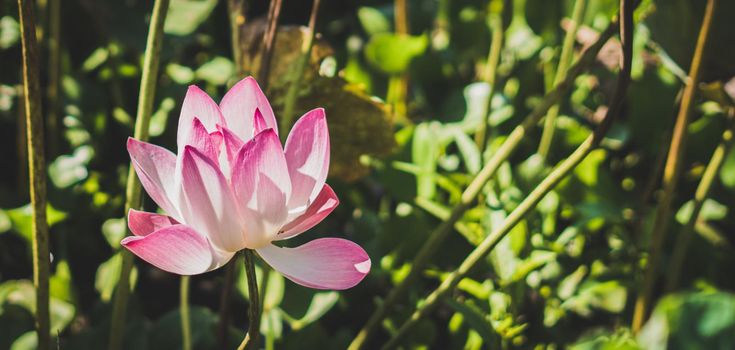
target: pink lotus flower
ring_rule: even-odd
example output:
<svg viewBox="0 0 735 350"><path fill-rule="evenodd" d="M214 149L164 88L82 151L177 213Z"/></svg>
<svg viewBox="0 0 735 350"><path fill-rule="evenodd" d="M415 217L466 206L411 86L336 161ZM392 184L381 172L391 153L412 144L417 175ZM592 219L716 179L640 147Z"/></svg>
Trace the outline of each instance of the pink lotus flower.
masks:
<svg viewBox="0 0 735 350"><path fill-rule="evenodd" d="M320 238L294 248L278 247L271 242L293 237L313 227L325 218L339 203L336 194L325 182L328 173L330 145L324 109L315 109L307 113L296 122L283 148L278 137L275 117L268 101L254 79L249 77L234 86L217 105L205 92L194 86L190 87L184 100L178 126L178 156L159 146L129 138L127 145L136 172L148 194L168 215L162 215L133 210L129 212L129 228L134 235L123 239L121 244L142 259L163 270L182 275L200 274L223 266L239 251L246 248L253 249L272 267L296 283L316 289L347 289L359 283L370 270L371 262L365 251L358 245L348 240L335 238Z"/></svg>

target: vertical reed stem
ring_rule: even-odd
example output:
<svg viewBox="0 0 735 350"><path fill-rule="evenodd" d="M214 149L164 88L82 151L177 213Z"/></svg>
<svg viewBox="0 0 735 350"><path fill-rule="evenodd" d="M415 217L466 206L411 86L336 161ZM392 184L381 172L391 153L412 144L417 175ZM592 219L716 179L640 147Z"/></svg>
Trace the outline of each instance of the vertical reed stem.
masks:
<svg viewBox="0 0 735 350"><path fill-rule="evenodd" d="M315 29L320 2L320 0L313 0L308 27L308 31L307 36L304 40L301 47L301 54L294 68L291 72L291 79L284 106L284 110L280 128L282 137L284 140L293 123L294 115L294 110L301 86L301 81L306 67L309 62L316 33Z"/></svg>
<svg viewBox="0 0 735 350"><path fill-rule="evenodd" d="M694 100L696 89L699 83L702 59L709 35L712 20L717 0L707 0L705 11L689 73L689 80L684 90L681 105L678 113L664 170L663 183L663 193L657 208L656 215L651 235L650 255L646 264L643 283L643 289L636 301L632 326L633 332L638 332L648 317L656 283L659 263L665 233L671 218L671 207L677 183L680 175L681 163L684 154L686 133Z"/></svg>
<svg viewBox="0 0 735 350"><path fill-rule="evenodd" d="M270 3L268 15L268 25L264 36L260 64L260 68L258 76L258 80L263 91L267 91L269 84L269 75L272 56L275 49L275 44L277 33L278 22L280 15L282 0L271 0Z"/></svg>
<svg viewBox="0 0 735 350"><path fill-rule="evenodd" d="M666 291L671 292L677 288L681 272L686 255L687 250L693 236L695 224L698 221L701 210L706 200L711 187L724 162L725 156L730 148L733 140L733 127L735 124L730 120L730 125L728 129L723 132L721 140L706 167L695 193L692 212L683 230L679 233L675 247L668 267ZM733 108L730 108L730 113L733 114Z"/></svg>
<svg viewBox="0 0 735 350"><path fill-rule="evenodd" d="M189 302L189 298L190 276L181 276L180 281L180 310L182 338L182 346L183 350L191 350L192 348L191 328L190 321Z"/></svg>
<svg viewBox="0 0 735 350"><path fill-rule="evenodd" d="M238 350L248 350L257 348L257 345L260 332L259 328L260 326L261 306L257 282L257 277L255 269L254 255L253 251L249 249L243 250L244 262L247 277L249 298L250 303L248 311L249 317L249 324L247 334L238 348Z"/></svg>
<svg viewBox="0 0 735 350"><path fill-rule="evenodd" d="M162 45L164 24L170 0L155 0L147 39L146 48L142 70L141 84L138 101L138 108L135 122L134 137L139 140L144 141L148 139L150 122L153 106L160 62L160 53ZM113 305L110 334L108 349L113 350L119 350L122 346L123 335L125 330L125 322L127 307L130 291L129 276L133 266L133 256L129 251L122 249L123 261L119 280L116 289ZM141 205L141 185L131 164L127 178L125 212L133 208L139 209Z"/></svg>
<svg viewBox="0 0 735 350"><path fill-rule="evenodd" d="M33 9L33 1L27 0L18 0L19 14L22 48L22 60L23 90L27 144L30 195L32 208L32 227L33 279L36 292L36 311L35 324L37 333L39 349L49 349L50 343L49 286L50 263L48 226L46 216L46 172L44 148L44 133L39 76L40 71L34 14Z"/></svg>
<svg viewBox="0 0 735 350"><path fill-rule="evenodd" d="M47 95L48 109L46 119L46 125L48 129L47 136L49 155L50 159L54 157L54 152L58 149L60 132L58 127L59 121L60 102L59 95L60 75L61 71L60 62L61 51L60 44L60 34L61 28L60 24L61 0L49 0L49 27L48 52L49 56L48 61L48 80Z"/></svg>
<svg viewBox="0 0 735 350"><path fill-rule="evenodd" d="M554 79L554 84L556 84L566 75L566 71L572 60L572 56L574 49L574 44L577 31L582 21L584 15L586 4L586 0L576 0L574 4L571 21L563 42L562 52L560 57ZM544 126L541 140L539 145L538 152L545 161L547 157L552 143L556 125L555 125L559 110L559 104L552 107L547 114L544 122Z"/></svg>
<svg viewBox="0 0 735 350"><path fill-rule="evenodd" d="M500 60L500 56L503 45L504 29L502 16L504 5L503 0L491 0L490 5L489 24L492 34L491 43L483 76L483 80L490 88L482 115L482 121L475 136L475 142L482 155L485 149L488 123L488 116L492 109L492 101L496 91L497 68Z"/></svg>

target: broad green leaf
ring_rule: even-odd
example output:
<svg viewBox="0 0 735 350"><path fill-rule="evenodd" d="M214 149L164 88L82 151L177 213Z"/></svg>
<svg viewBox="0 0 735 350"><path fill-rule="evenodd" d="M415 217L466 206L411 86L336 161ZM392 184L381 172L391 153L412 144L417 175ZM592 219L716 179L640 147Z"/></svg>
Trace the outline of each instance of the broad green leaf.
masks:
<svg viewBox="0 0 735 350"><path fill-rule="evenodd" d="M721 220L727 218L728 207L712 199L706 199L703 204L699 214L699 219L708 221L711 220ZM682 225L687 223L690 219L694 208L694 204L692 200L689 200L683 205L676 214L677 221Z"/></svg>
<svg viewBox="0 0 735 350"><path fill-rule="evenodd" d="M125 218L112 218L105 221L102 226L102 232L107 242L112 248L116 249L120 247L120 241L126 236L127 232L127 222Z"/></svg>
<svg viewBox="0 0 735 350"><path fill-rule="evenodd" d="M19 233L31 243L32 237L32 207L28 204L21 207L8 210L6 212L11 220L13 229ZM47 206L46 216L49 227L51 227L67 217L67 213L58 210L49 203Z"/></svg>
<svg viewBox="0 0 735 350"><path fill-rule="evenodd" d="M384 73L391 75L399 74L407 70L412 60L425 52L429 41L425 35L418 36L402 35L387 33L381 33L372 36L365 48L365 55L368 62L374 67Z"/></svg>
<svg viewBox="0 0 735 350"><path fill-rule="evenodd" d="M13 17L9 16L3 16L0 20L0 49L6 49L11 47L15 45L20 39L20 29L19 24Z"/></svg>
<svg viewBox="0 0 735 350"><path fill-rule="evenodd" d="M223 85L232 77L235 72L235 67L231 60L220 56L218 56L207 62L201 66L194 72L197 79L203 80L214 85Z"/></svg>
<svg viewBox="0 0 735 350"><path fill-rule="evenodd" d="M339 293L332 291L328 292L319 292L314 295L308 308L304 316L297 320L294 320L289 323L294 330L299 330L320 319L325 314L335 305L339 298Z"/></svg>
<svg viewBox="0 0 735 350"><path fill-rule="evenodd" d="M118 252L109 259L100 265L96 272L95 281L95 288L98 292L102 301L109 302L120 278L120 272L122 264L122 253ZM130 289L133 290L137 279L137 270L134 266L129 277L130 285Z"/></svg>
<svg viewBox="0 0 735 350"><path fill-rule="evenodd" d="M217 0L172 0L169 7L164 27L164 33L180 36L185 36L192 33L206 20L217 5Z"/></svg>
<svg viewBox="0 0 735 350"><path fill-rule="evenodd" d="M56 158L49 166L49 176L54 185L59 188L66 188L80 181L85 179L88 175L87 165L94 155L94 149L90 146L86 145L77 148L72 155L62 155Z"/></svg>
<svg viewBox="0 0 735 350"><path fill-rule="evenodd" d="M363 28L370 36L391 31L391 24L388 18L378 9L370 7L360 7L357 12L358 18Z"/></svg>
<svg viewBox="0 0 735 350"><path fill-rule="evenodd" d="M661 349L735 349L735 295L722 292L695 292L697 293L675 294L664 297L657 305L651 317L642 330L638 339L641 345L646 349L656 350Z"/></svg>

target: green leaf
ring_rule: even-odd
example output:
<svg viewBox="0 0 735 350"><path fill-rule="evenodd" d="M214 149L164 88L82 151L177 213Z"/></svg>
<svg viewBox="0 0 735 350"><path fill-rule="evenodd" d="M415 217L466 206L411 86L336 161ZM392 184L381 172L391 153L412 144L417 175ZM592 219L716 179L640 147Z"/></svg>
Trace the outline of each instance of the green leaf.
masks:
<svg viewBox="0 0 735 350"><path fill-rule="evenodd" d="M676 350L681 349L735 349L735 294L720 292L695 292L697 293L675 294L664 297L657 305L651 317L642 330L638 340L644 348L653 350L662 349Z"/></svg>
<svg viewBox="0 0 735 350"><path fill-rule="evenodd" d="M412 146L412 158L413 162L419 169L420 173L416 173L417 191L418 196L423 198L430 199L434 197L436 190L436 172L437 160L439 155L438 132L437 130L440 125L437 121L432 123L421 123L415 128Z"/></svg>
<svg viewBox="0 0 735 350"><path fill-rule="evenodd" d="M163 316L154 324L149 333L149 349L182 349L181 317L179 308L169 312ZM216 344L215 332L213 331L217 324L217 315L205 307L190 305L189 316L191 328L191 340L193 349L214 349Z"/></svg>
<svg viewBox="0 0 735 350"><path fill-rule="evenodd" d="M160 106L158 110L152 115L150 123L149 132L152 137L160 136L165 130L170 113L174 108L176 104L173 98L167 97L162 101Z"/></svg>
<svg viewBox="0 0 735 350"><path fill-rule="evenodd" d="M196 78L215 85L224 85L233 75L235 71L234 64L229 59L218 56L207 62L198 68L195 73Z"/></svg>
<svg viewBox="0 0 735 350"><path fill-rule="evenodd" d="M110 54L109 50L105 47L101 47L93 51L90 55L82 64L81 68L83 72L89 72L97 68L106 62Z"/></svg>
<svg viewBox="0 0 735 350"><path fill-rule="evenodd" d="M320 319L325 314L335 305L339 298L339 293L332 291L328 292L319 292L314 295L308 308L304 316L299 319L290 322L291 327L295 330L299 330Z"/></svg>
<svg viewBox="0 0 735 350"><path fill-rule="evenodd" d="M391 24L388 18L378 9L370 7L360 7L357 12L358 18L363 28L370 36L391 31Z"/></svg>
<svg viewBox="0 0 735 350"><path fill-rule="evenodd" d="M127 232L127 222L125 218L112 218L105 221L102 226L102 232L107 242L112 248L116 249L120 247L120 241L126 236Z"/></svg>
<svg viewBox="0 0 735 350"><path fill-rule="evenodd" d="M217 0L172 0L169 7L164 27L164 32L171 35L184 36L191 34L206 20L217 5Z"/></svg>
<svg viewBox="0 0 735 350"><path fill-rule="evenodd" d="M6 49L11 47L15 45L20 39L20 28L18 23L13 17L9 16L3 16L0 20L0 49Z"/></svg>
<svg viewBox="0 0 735 350"><path fill-rule="evenodd" d="M193 81L195 77L195 73L191 68L181 65L175 63L171 63L166 66L166 73L172 80L178 84L184 85L189 84Z"/></svg>
<svg viewBox="0 0 735 350"><path fill-rule="evenodd" d="M722 184L731 189L735 189L735 148L732 148L728 153L722 166L719 173Z"/></svg>
<svg viewBox="0 0 735 350"><path fill-rule="evenodd" d="M11 220L13 229L19 233L31 243L32 237L32 208L30 204L20 207L8 210L6 212ZM57 210L49 203L47 206L47 210L46 214L49 227L51 227L67 217L67 213Z"/></svg>
<svg viewBox="0 0 735 350"><path fill-rule="evenodd" d="M62 155L56 158L49 166L49 176L54 185L59 188L66 188L86 178L88 175L87 165L94 155L94 149L88 145L77 147L72 155Z"/></svg>
<svg viewBox="0 0 735 350"><path fill-rule="evenodd" d="M101 301L109 302L120 278L120 274L122 263L122 253L118 252L109 259L100 265L95 276L95 288L100 294ZM130 284L130 288L132 291L137 280L137 270L134 266L129 277Z"/></svg>
<svg viewBox="0 0 735 350"><path fill-rule="evenodd" d="M697 219L702 219L706 221L713 220L721 220L727 217L728 207L712 199L706 199L703 204ZM682 225L687 223L690 219L694 208L694 204L692 200L689 200L683 205L676 214L677 221Z"/></svg>
<svg viewBox="0 0 735 350"><path fill-rule="evenodd" d="M389 33L380 33L371 37L365 48L365 55L368 62L375 68L386 74L393 75L401 73L407 70L412 60L424 53L428 45L428 38L424 35L419 36L401 35Z"/></svg>

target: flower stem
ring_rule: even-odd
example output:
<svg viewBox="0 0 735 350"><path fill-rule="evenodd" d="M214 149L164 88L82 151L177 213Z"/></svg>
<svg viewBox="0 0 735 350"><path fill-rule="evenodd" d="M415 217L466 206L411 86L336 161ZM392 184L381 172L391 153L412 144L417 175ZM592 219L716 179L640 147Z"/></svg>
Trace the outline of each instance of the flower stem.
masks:
<svg viewBox="0 0 735 350"><path fill-rule="evenodd" d="M189 305L189 296L190 276L181 276L180 281L180 312L182 332L182 346L183 350L192 350L192 345Z"/></svg>
<svg viewBox="0 0 735 350"><path fill-rule="evenodd" d="M485 149L488 123L488 116L492 108L492 102L496 89L497 68L499 64L501 51L503 46L504 30L502 15L504 6L504 0L491 0L490 5L489 24L492 34L490 47L483 77L483 81L487 84L490 89L485 104L485 108L482 114L482 120L475 135L475 142L482 155Z"/></svg>
<svg viewBox="0 0 735 350"><path fill-rule="evenodd" d="M490 180L502 163L508 159L523 139L527 132L535 126L551 106L557 102L569 89L578 75L582 73L594 60L600 49L616 31L617 21L612 21L609 27L601 34L593 45L589 46L579 59L568 72L567 77L551 91L545 95L543 99L525 119L522 123L515 128L484 166L462 194L460 202L453 209L449 217L430 233L428 238L414 258L410 271L403 281L392 289L349 346L349 350L355 350L363 348L367 339L377 328L387 314L420 275L432 256L436 252L455 224L472 205L486 183Z"/></svg>
<svg viewBox="0 0 735 350"><path fill-rule="evenodd" d="M248 284L249 302L249 324L247 333L237 350L256 349L260 331L260 310L261 306L260 301L253 255L254 255L253 251L249 249L243 250L244 262Z"/></svg>
<svg viewBox="0 0 735 350"><path fill-rule="evenodd" d="M19 14L22 48L22 63L23 89L29 173L29 186L32 209L32 241L33 263L33 279L36 292L35 321L39 349L49 349L50 343L49 287L50 260L49 249L49 235L46 214L46 173L44 147L44 139L43 118L41 108L41 94L39 78L40 69L36 36L36 28L33 10L34 2L27 0L18 0Z"/></svg>
<svg viewBox="0 0 735 350"><path fill-rule="evenodd" d="M144 141L148 139L150 122L157 83L164 24L170 0L155 0L147 39L146 48L142 70L141 84L138 101L138 106L135 124L134 137L139 140ZM119 350L122 346L128 300L130 292L129 276L133 266L133 256L129 251L122 249L123 259L119 280L116 289L111 320L111 328L108 349L113 350ZM132 208L141 208L141 185L131 164L128 174L126 188L126 193L125 214Z"/></svg>
<svg viewBox="0 0 735 350"><path fill-rule="evenodd" d="M732 120L729 120L730 125L723 133L721 139L710 160L706 167L695 193L692 212L686 224L683 229L679 234L668 268L667 277L666 292L672 292L677 288L683 263L686 257L686 253L694 232L695 225L699 218L699 214L707 197L715 178L724 162L725 156L733 143L733 135L735 124ZM729 107L730 114L735 114L735 107Z"/></svg>
<svg viewBox="0 0 735 350"><path fill-rule="evenodd" d="M603 120L596 130L567 158L558 164L556 168L510 213L501 226L487 236L465 259L458 268L449 275L425 300L382 348L391 349L396 347L406 334L422 318L429 314L443 297L453 290L460 281L479 263L486 260L484 259L504 237L563 179L581 163L592 150L596 149L620 111L630 80L630 66L632 59L632 35L633 25L632 21L634 7L631 3L636 0L621 0L621 9L622 19L620 23L620 33L624 56L622 68L618 76L617 85L608 110Z"/></svg>
<svg viewBox="0 0 735 350"><path fill-rule="evenodd" d="M273 53L275 49L275 42L277 34L278 24L282 2L282 0L270 0L269 10L267 20L268 21L266 31L263 38L263 42L258 79L263 90L266 91L269 85L269 78L271 61Z"/></svg>
<svg viewBox="0 0 735 350"><path fill-rule="evenodd" d="M48 61L48 81L47 94L48 108L46 120L48 130L47 135L49 158L53 158L55 150L59 149L59 119L60 103L59 94L61 66L60 62L61 58L60 35L61 26L60 25L61 18L60 9L60 4L61 0L49 0L49 14Z"/></svg>
<svg viewBox="0 0 735 350"><path fill-rule="evenodd" d="M565 36L560 57L554 79L554 84L558 83L566 75L566 71L572 60L575 39L577 31L582 21L586 5L586 0L576 0L573 8L571 21ZM555 130L555 125L559 110L559 105L557 104L550 109L545 119L542 137L539 145L538 152L545 161L552 143Z"/></svg>
<svg viewBox="0 0 735 350"><path fill-rule="evenodd" d="M238 80L242 78L244 68L242 60L241 35L241 27L246 23L244 0L227 0L230 25L230 35L233 57L233 61L236 66L236 72Z"/></svg>
<svg viewBox="0 0 735 350"><path fill-rule="evenodd" d="M700 78L700 69L703 55L709 35L712 20L717 0L708 0L700 30L689 73L689 79L684 91L680 107L675 124L669 149L663 177L663 193L659 202L651 235L651 241L650 254L645 269L643 283L643 288L636 301L632 325L633 332L638 332L648 317L651 302L656 284L659 263L664 237L671 215L671 208L675 190L680 176L682 159L684 154L686 132L690 117L695 94Z"/></svg>
<svg viewBox="0 0 735 350"><path fill-rule="evenodd" d="M290 85L286 95L283 115L280 127L281 131L281 135L287 135L293 122L294 116L294 111L299 92L301 88L301 81L306 67L310 59L316 31L315 27L320 4L321 0L314 0L312 6L308 27L308 32L307 36L303 42L301 48L301 53L296 64L290 74Z"/></svg>

